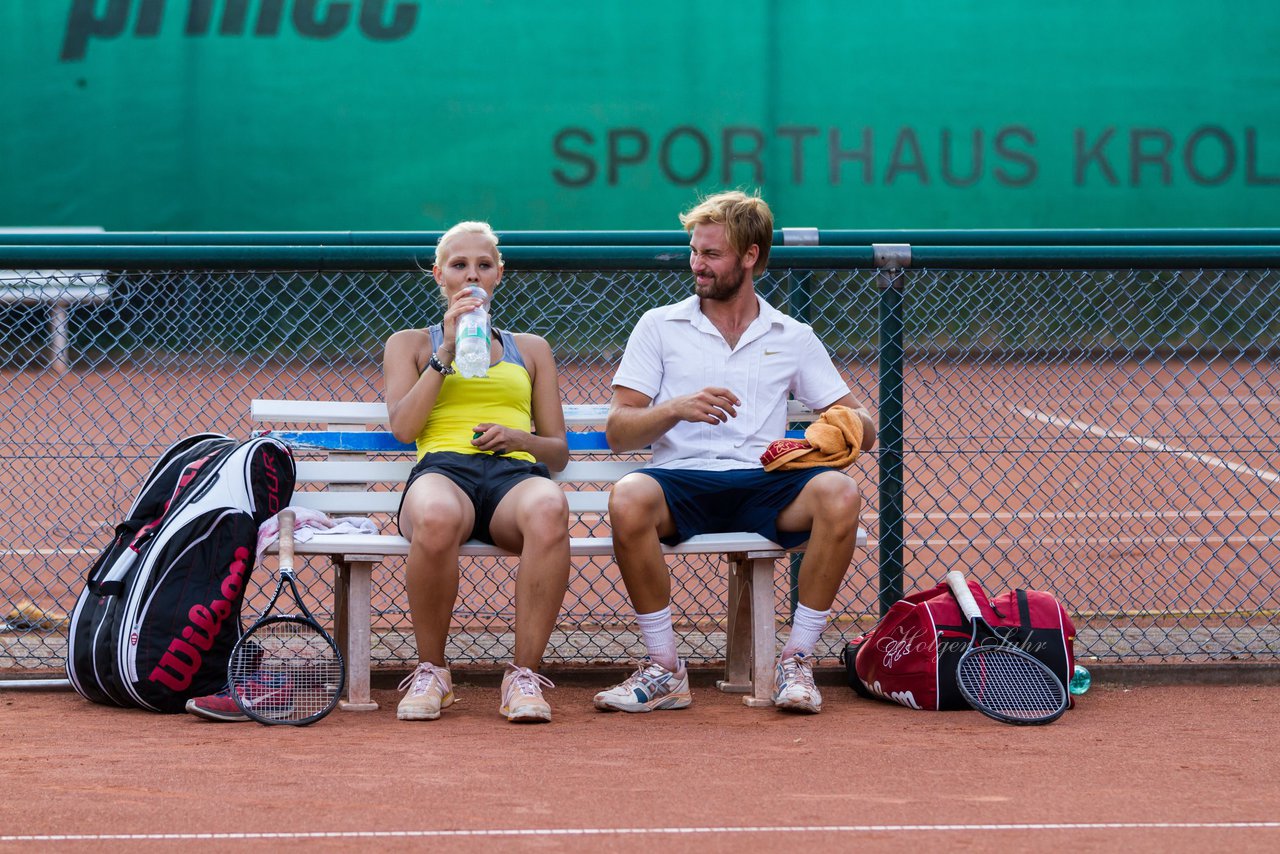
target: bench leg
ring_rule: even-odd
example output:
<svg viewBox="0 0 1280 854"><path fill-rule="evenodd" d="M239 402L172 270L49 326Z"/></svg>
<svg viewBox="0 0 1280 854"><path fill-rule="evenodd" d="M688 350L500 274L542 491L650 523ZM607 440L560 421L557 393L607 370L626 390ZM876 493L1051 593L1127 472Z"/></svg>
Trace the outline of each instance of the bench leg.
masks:
<svg viewBox="0 0 1280 854"><path fill-rule="evenodd" d="M746 705L755 707L772 706L773 663L775 642L773 589L775 562L768 558L749 559L742 555L732 555L729 559L727 634L726 645L726 678L716 684L722 691L748 694L743 700Z"/></svg>
<svg viewBox="0 0 1280 854"><path fill-rule="evenodd" d="M336 577L335 590L335 627L339 645L343 649L347 671L347 697L339 702L339 707L345 711L369 711L378 709L377 703L372 701L370 693L371 629L371 581L372 569L376 562L372 560L343 560L335 558Z"/></svg>
<svg viewBox="0 0 1280 854"><path fill-rule="evenodd" d="M752 639L752 694L744 699L745 705L758 707L772 707L773 679L775 646L774 580L775 562L772 558L758 558L749 561L751 579Z"/></svg>
<svg viewBox="0 0 1280 854"><path fill-rule="evenodd" d="M750 644L751 624L751 580L748 574L748 564L744 554L725 555L728 566L725 663L725 679L717 681L717 687L725 693L751 693L751 648Z"/></svg>

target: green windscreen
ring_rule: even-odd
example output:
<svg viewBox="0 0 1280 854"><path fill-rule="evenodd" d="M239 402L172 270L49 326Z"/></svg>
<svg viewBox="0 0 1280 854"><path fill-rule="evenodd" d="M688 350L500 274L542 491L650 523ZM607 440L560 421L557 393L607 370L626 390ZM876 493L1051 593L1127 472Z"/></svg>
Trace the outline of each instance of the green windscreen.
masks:
<svg viewBox="0 0 1280 854"><path fill-rule="evenodd" d="M0 225L98 225L113 230L437 229L463 218L486 218L502 229L666 229L698 195L730 186L761 190L783 225L841 228L1248 227L1280 223L1280 5L1271 2L944 0L869 4L847 0L649 0L644 3L603 0L6 0L0 3L0 83L7 122L0 136Z"/></svg>

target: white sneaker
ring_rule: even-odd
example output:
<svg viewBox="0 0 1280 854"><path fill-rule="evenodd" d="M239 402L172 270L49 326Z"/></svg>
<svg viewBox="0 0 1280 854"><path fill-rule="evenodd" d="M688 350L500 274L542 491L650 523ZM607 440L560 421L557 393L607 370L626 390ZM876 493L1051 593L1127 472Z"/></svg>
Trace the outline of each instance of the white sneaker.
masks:
<svg viewBox="0 0 1280 854"><path fill-rule="evenodd" d="M551 718L551 708L542 693L542 687L553 688L554 684L548 678L525 667L508 664L502 683L500 713L512 722L549 722Z"/></svg>
<svg viewBox="0 0 1280 854"><path fill-rule="evenodd" d="M815 714L821 711L822 697L814 681L811 663L805 655L799 652L778 661L775 671L775 688L773 699L775 707L785 710Z"/></svg>
<svg viewBox="0 0 1280 854"><path fill-rule="evenodd" d="M427 662L423 662L398 685L399 690L409 689L398 705L397 718L401 720L434 720L440 717L441 709L450 706L454 701L450 672L445 668L436 666Z"/></svg>
<svg viewBox="0 0 1280 854"><path fill-rule="evenodd" d="M638 662L638 670L620 684L596 694L593 701L596 708L603 711L645 712L688 708L692 700L686 671L682 661L675 672L670 670L646 656Z"/></svg>

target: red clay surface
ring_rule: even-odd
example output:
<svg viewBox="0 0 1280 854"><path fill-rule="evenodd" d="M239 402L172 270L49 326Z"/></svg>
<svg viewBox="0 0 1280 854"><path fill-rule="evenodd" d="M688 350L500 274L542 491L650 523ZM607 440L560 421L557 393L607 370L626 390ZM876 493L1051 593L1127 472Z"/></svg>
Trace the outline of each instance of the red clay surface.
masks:
<svg viewBox="0 0 1280 854"><path fill-rule="evenodd" d="M396 691L375 690L376 713L336 713L307 729L228 724L95 706L68 692L0 691L6 788L0 811L0 850L211 850L291 850L574 851L898 851L902 850L1267 851L1280 850L1280 792L1272 750L1280 686L1099 685L1059 721L1046 727L1012 728L971 712L927 713L858 698L844 685L827 684L824 714L808 718L752 709L706 685L697 685L690 710L642 715L601 714L590 707L595 685L572 673L550 694L556 719L546 726L512 726L497 716L498 692L491 674L458 687L459 702L438 722L409 724L395 720ZM284 834L276 837L196 838L197 834ZM110 834L146 834L144 839L101 839ZM351 834L325 839L298 835L324 832Z"/></svg>

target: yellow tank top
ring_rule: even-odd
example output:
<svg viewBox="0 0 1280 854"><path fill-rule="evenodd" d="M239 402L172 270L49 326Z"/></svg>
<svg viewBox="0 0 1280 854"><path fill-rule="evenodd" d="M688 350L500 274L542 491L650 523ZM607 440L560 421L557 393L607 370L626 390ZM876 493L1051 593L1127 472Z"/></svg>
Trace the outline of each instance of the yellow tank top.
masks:
<svg viewBox="0 0 1280 854"><path fill-rule="evenodd" d="M502 359L489 368L488 376L481 378L464 378L457 374L446 375L441 389L423 430L416 439L417 460L432 452L450 452L466 454L486 453L471 445L476 424L493 423L528 432L532 429L531 401L532 382L512 335L499 330L503 347ZM535 458L527 452L515 451L501 456L534 462ZM438 347L441 340L439 326L430 327L433 346Z"/></svg>

